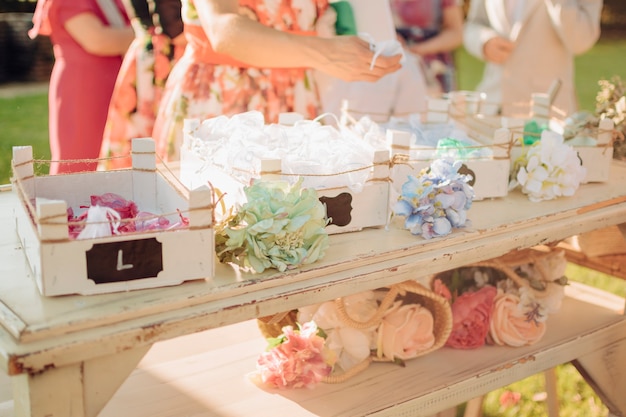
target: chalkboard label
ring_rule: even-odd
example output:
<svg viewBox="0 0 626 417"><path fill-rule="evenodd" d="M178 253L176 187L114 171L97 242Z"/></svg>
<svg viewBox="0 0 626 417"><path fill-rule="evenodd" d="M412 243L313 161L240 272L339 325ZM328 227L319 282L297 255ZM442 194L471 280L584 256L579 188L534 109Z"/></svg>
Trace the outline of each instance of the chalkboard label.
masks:
<svg viewBox="0 0 626 417"><path fill-rule="evenodd" d="M159 272L163 270L162 244L154 238L96 244L86 253L87 269L87 277L98 284L128 281L149 278L156 278Z"/></svg>
<svg viewBox="0 0 626 417"><path fill-rule="evenodd" d="M467 165L463 164L462 165L459 170L459 174L468 175L472 178L468 181L469 186L474 186L474 185L476 181L476 176L474 171L470 169Z"/></svg>
<svg viewBox="0 0 626 417"><path fill-rule="evenodd" d="M334 197L320 197L319 200L326 206L327 216L330 220L329 224L332 224L338 226L345 226L351 223L352 201L352 196L348 193L342 193Z"/></svg>

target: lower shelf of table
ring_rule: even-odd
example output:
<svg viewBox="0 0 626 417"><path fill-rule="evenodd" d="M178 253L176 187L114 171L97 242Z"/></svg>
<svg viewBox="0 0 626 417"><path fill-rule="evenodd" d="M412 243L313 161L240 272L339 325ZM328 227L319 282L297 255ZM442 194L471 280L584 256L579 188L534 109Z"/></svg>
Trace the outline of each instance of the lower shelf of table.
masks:
<svg viewBox="0 0 626 417"><path fill-rule="evenodd" d="M470 351L461 351L444 348L428 356L409 361L406 368L385 364L374 364L364 373L340 385L321 385L313 390L282 391L266 392L247 381L246 374L253 370L257 356L265 347L265 342L258 331L255 321L249 321L158 343L154 346L100 414L99 417L131 416L136 417L236 417L288 415L296 417L325 416L412 416L429 415L530 375L593 352L604 350L601 366L594 371L618 373L617 391L622 390L626 381L626 354L616 346L626 346L626 319L623 315L624 300L590 288L577 286L568 287L568 295L560 312L550 318L548 334L538 345L525 348L499 348L490 346ZM9 391L3 389L0 405L0 417L14 417ZM10 381L5 377L2 388Z"/></svg>
<svg viewBox="0 0 626 417"><path fill-rule="evenodd" d="M348 416L383 415L406 416L427 415L449 407L554 366L574 359L619 341L626 342L626 319L623 315L624 301L587 287L572 286L559 313L549 319L548 332L541 342L531 347L511 348L488 346L479 349L466 351L444 348L430 355L409 361L405 368L389 364L374 364L365 372L343 383L335 385L322 384L312 390L264 391L250 382L245 375L254 370L256 358L265 347L265 340L260 336L254 320L156 344L101 413L99 417L110 417L122 415L159 417L189 415L196 417L273 416L277 414L293 416Z"/></svg>

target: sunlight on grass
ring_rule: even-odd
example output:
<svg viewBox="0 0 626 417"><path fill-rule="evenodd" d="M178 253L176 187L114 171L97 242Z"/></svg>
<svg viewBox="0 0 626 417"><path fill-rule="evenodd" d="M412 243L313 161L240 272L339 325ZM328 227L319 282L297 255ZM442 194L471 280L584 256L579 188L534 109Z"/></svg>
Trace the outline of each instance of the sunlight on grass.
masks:
<svg viewBox="0 0 626 417"><path fill-rule="evenodd" d="M0 114L2 114L2 127L0 133L0 184L6 184L10 182L12 150L13 146L32 146L34 159L50 159L50 154L48 140L48 94L39 94L20 97L0 99ZM39 173L47 174L47 166L44 172Z"/></svg>
<svg viewBox="0 0 626 417"><path fill-rule="evenodd" d="M491 392L485 397L483 409L483 417L517 417L521 416L534 417L548 416L547 396L545 389L543 374L538 374ZM556 367L557 379L557 389L559 393L559 417L608 417L608 410L595 393L585 382L572 364L566 364ZM518 404L505 406L500 401L501 396L509 392L522 394Z"/></svg>

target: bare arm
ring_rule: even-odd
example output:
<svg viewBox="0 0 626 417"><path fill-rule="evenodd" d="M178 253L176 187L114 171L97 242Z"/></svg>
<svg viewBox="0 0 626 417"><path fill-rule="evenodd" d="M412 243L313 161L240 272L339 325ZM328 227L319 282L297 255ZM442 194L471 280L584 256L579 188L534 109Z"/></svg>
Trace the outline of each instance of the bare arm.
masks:
<svg viewBox="0 0 626 417"><path fill-rule="evenodd" d="M392 57L378 57L375 68L370 71L370 64L374 54L369 48L369 44L358 37L348 36L341 36L330 38L323 38L315 36L306 36L279 31L261 24L237 13L237 0L196 0L195 3L200 19L214 50L219 53L225 54L250 65L262 68L297 68L304 67L313 68L348 81L362 80L373 81L400 68L400 55Z"/></svg>
<svg viewBox="0 0 626 417"><path fill-rule="evenodd" d="M413 45L409 48L411 52L420 55L426 55L435 53L452 51L461 45L463 41L463 26L464 20L462 8L458 5L444 8L443 15L443 22L441 32L435 36L427 40Z"/></svg>
<svg viewBox="0 0 626 417"><path fill-rule="evenodd" d="M88 52L95 55L108 56L123 55L134 38L134 33L130 26L122 28L116 28L104 25L98 17L91 13L81 13L67 20L65 24L65 28L72 37Z"/></svg>

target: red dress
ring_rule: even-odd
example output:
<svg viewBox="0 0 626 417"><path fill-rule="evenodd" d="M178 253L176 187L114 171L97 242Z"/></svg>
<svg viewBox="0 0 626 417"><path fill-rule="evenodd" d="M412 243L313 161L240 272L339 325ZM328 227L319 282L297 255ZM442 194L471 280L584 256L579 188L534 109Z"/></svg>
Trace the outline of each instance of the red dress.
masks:
<svg viewBox="0 0 626 417"><path fill-rule="evenodd" d="M82 13L92 13L108 25L107 21L95 0L39 0L38 7L33 19L34 30L31 36L38 34L50 36L55 58L49 86L49 137L52 162L50 168L50 174L84 171L96 169L109 104L116 78L122 62L122 56L97 56L87 52L74 40L64 27L68 20ZM120 1L113 0L128 25L128 18ZM88 160L93 160L79 163L54 163L63 160Z"/></svg>

